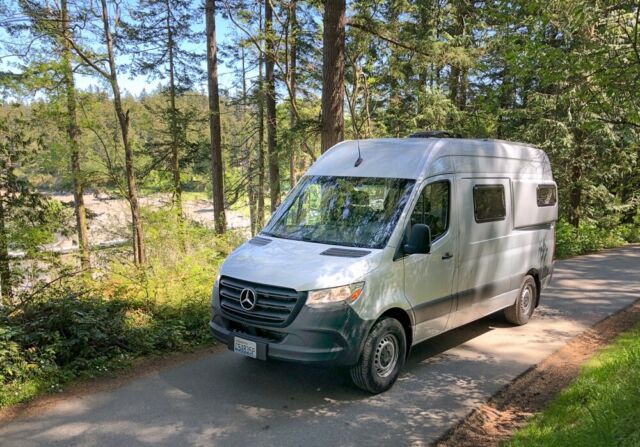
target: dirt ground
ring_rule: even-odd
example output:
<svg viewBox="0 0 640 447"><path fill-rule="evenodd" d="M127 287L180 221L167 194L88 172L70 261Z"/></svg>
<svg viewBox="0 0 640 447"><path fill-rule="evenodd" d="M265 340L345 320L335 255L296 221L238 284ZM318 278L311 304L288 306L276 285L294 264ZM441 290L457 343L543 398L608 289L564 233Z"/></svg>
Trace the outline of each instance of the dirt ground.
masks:
<svg viewBox="0 0 640 447"><path fill-rule="evenodd" d="M434 444L438 447L451 447L455 446L482 447L496 446L510 438L515 431L524 426L533 414L542 410L549 404L559 391L568 386L579 373L581 365L621 333L633 327L640 319L640 300L625 309L601 321L587 331L571 340L568 344L540 363L520 376L490 399L487 403L472 412L462 421Z"/></svg>

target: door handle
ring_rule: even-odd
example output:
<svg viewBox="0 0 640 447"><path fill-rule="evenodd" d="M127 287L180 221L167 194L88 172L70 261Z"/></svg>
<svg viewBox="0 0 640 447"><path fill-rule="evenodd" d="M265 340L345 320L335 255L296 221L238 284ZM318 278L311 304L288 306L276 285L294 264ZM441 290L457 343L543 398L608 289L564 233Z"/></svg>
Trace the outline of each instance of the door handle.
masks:
<svg viewBox="0 0 640 447"><path fill-rule="evenodd" d="M444 254L441 259L443 260L447 260L453 258L453 254L452 254L448 252Z"/></svg>

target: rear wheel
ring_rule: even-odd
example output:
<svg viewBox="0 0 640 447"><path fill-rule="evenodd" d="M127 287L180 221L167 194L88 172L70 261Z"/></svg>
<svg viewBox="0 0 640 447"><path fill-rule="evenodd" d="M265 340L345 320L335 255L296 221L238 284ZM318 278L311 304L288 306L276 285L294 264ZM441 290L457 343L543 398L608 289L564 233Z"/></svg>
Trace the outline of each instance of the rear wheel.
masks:
<svg viewBox="0 0 640 447"><path fill-rule="evenodd" d="M376 323L366 339L359 361L350 370L351 378L355 385L364 390L374 394L385 391L390 388L397 379L401 368L404 363L407 350L405 332L400 322L394 318L386 317Z"/></svg>
<svg viewBox="0 0 640 447"><path fill-rule="evenodd" d="M531 317L535 308L537 293L537 287L534 279L531 275L526 275L521 285L520 291L515 303L504 311L505 317L510 323L517 325L523 325L527 323Z"/></svg>

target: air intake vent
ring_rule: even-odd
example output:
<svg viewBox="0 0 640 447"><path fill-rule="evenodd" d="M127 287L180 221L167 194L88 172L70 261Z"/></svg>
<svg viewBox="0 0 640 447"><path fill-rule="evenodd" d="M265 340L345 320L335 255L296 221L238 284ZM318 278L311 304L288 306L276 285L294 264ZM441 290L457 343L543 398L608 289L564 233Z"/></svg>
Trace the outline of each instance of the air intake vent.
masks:
<svg viewBox="0 0 640 447"><path fill-rule="evenodd" d="M334 248L330 248L321 253L321 255L341 257L356 258L362 257L367 255L371 253L370 251L362 250L350 249Z"/></svg>
<svg viewBox="0 0 640 447"><path fill-rule="evenodd" d="M249 282L229 277L222 276L219 284L220 304L223 315L227 318L242 323L254 324L263 326L284 327L291 323L306 300L307 292L298 292L292 289ZM255 294L255 307L249 310L242 306L240 297L244 289L249 289Z"/></svg>
<svg viewBox="0 0 640 447"><path fill-rule="evenodd" d="M272 242L272 240L267 238L257 236L253 238L248 242L254 245L261 246L267 245L268 244Z"/></svg>
<svg viewBox="0 0 640 447"><path fill-rule="evenodd" d="M446 131L440 131L422 131L416 132L410 135L409 134L409 138L456 138L457 136L450 132Z"/></svg>

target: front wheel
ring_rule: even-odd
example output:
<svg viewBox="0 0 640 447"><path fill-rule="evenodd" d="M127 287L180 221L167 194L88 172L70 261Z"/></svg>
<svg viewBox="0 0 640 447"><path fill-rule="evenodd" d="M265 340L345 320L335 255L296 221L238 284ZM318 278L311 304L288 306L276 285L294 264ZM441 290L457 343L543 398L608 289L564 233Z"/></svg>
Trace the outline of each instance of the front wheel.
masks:
<svg viewBox="0 0 640 447"><path fill-rule="evenodd" d="M517 325L523 325L527 323L531 317L535 308L537 293L537 287L534 279L531 275L526 275L523 280L518 297L513 305L504 311L505 317L510 323Z"/></svg>
<svg viewBox="0 0 640 447"><path fill-rule="evenodd" d="M407 350L404 328L398 320L388 317L382 319L375 324L365 341L358 363L351 367L350 372L351 378L356 386L373 394L377 394L389 389L397 379L401 368L404 363Z"/></svg>

